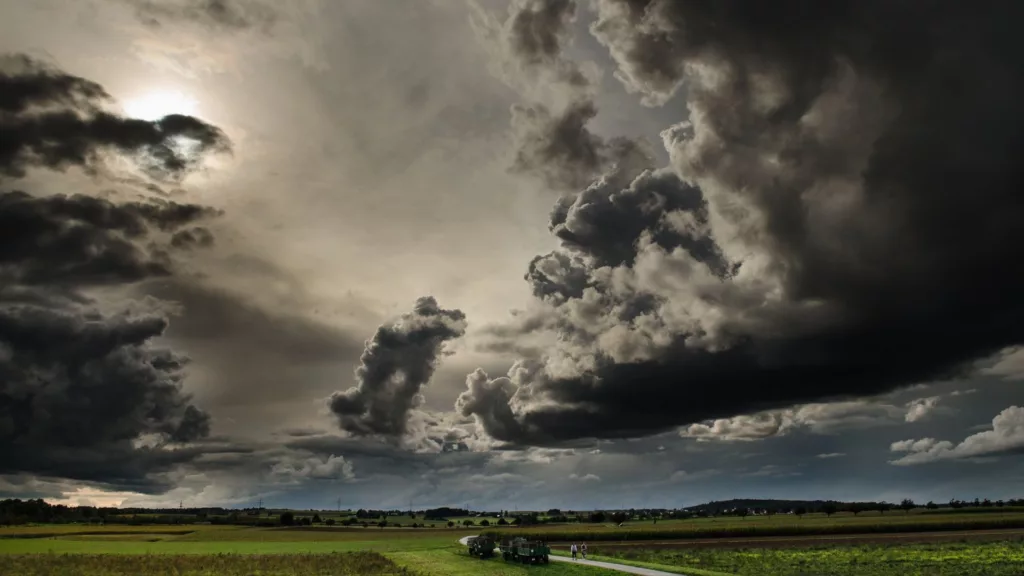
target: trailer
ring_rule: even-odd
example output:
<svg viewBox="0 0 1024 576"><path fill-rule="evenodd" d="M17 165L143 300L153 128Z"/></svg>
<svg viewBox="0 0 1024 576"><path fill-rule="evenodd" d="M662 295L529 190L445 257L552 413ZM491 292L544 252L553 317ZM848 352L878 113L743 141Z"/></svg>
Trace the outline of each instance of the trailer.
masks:
<svg viewBox="0 0 1024 576"><path fill-rule="evenodd" d="M478 536L467 539L467 543L469 550L469 554L483 559L493 556L495 548L494 540L488 537L482 536Z"/></svg>
<svg viewBox="0 0 1024 576"><path fill-rule="evenodd" d="M502 542L500 546L500 550L503 558L506 562L510 561L528 564L549 563L550 548L543 541L533 540L528 540L522 537L516 537L511 539L507 539Z"/></svg>

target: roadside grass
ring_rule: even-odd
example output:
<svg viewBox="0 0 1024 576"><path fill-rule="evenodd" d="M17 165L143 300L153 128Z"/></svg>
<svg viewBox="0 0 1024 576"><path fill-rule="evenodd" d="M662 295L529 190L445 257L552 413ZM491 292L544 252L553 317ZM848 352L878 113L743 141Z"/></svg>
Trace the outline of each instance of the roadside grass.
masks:
<svg viewBox="0 0 1024 576"><path fill-rule="evenodd" d="M1018 576L1024 573L1024 540L1015 539L995 542L850 546L833 546L809 548L732 549L647 550L640 548L618 551L612 550L600 559L623 563L641 562L661 569L699 576L698 570L723 572L743 576Z"/></svg>
<svg viewBox="0 0 1024 576"><path fill-rule="evenodd" d="M248 576L252 575L279 576L414 576L413 572L396 564L390 558L371 552L293 555L182 555L178 556L152 555L125 555L119 556L78 554L74 555L18 555L5 557L0 564L0 576L124 576L131 575L160 576Z"/></svg>

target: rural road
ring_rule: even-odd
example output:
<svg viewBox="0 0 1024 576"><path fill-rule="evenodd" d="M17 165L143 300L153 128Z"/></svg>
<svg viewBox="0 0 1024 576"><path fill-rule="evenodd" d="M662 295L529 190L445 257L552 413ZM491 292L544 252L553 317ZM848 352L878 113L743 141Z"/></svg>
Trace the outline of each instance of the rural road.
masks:
<svg viewBox="0 0 1024 576"><path fill-rule="evenodd" d="M568 557L553 555L549 555L550 561L569 562L603 568L641 576L685 576L680 574L614 563L599 561L579 559L575 561ZM463 545L468 545L468 539L474 536L465 536L458 541Z"/></svg>

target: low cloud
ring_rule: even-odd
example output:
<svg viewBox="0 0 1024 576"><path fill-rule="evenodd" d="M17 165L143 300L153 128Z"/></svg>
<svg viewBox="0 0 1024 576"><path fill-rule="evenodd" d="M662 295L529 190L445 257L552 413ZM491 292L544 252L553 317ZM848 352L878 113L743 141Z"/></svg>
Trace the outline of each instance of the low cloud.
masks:
<svg viewBox="0 0 1024 576"><path fill-rule="evenodd" d="M824 453L816 455L817 458L822 459L829 459L838 458L846 456L846 454L837 452L835 453Z"/></svg>
<svg viewBox="0 0 1024 576"><path fill-rule="evenodd" d="M409 413L422 404L421 390L430 380L445 343L463 335L466 328L465 315L459 310L443 310L432 296L418 299L412 312L402 316L393 323L379 327L373 338L368 341L355 374L357 385L343 392L337 392L330 397L329 406L342 429L355 435L366 436L376 435L397 438L406 434Z"/></svg>
<svg viewBox="0 0 1024 576"><path fill-rule="evenodd" d="M585 483L596 482L600 482L601 478L595 474L589 473L581 475L576 473L569 474L569 479L575 481Z"/></svg>
<svg viewBox="0 0 1024 576"><path fill-rule="evenodd" d="M907 454L895 460L890 460L890 464L903 466L914 465L946 460L954 460L1012 454L1024 451L1024 408L1017 406L1010 406L994 417L989 430L969 436L958 444L948 441L931 438L913 439L894 442L890 447L891 452L901 452Z"/></svg>

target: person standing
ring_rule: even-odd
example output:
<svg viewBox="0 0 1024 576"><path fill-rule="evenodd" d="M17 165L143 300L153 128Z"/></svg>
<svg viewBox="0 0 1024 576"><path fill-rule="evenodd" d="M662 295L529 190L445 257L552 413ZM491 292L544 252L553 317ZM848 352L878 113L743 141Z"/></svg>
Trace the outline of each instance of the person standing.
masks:
<svg viewBox="0 0 1024 576"><path fill-rule="evenodd" d="M578 550L575 542L571 544L571 555L574 562L577 558L577 554Z"/></svg>
<svg viewBox="0 0 1024 576"><path fill-rule="evenodd" d="M582 559L586 560L587 550L587 546L584 541L584 543L581 543L580 550L582 558Z"/></svg>

